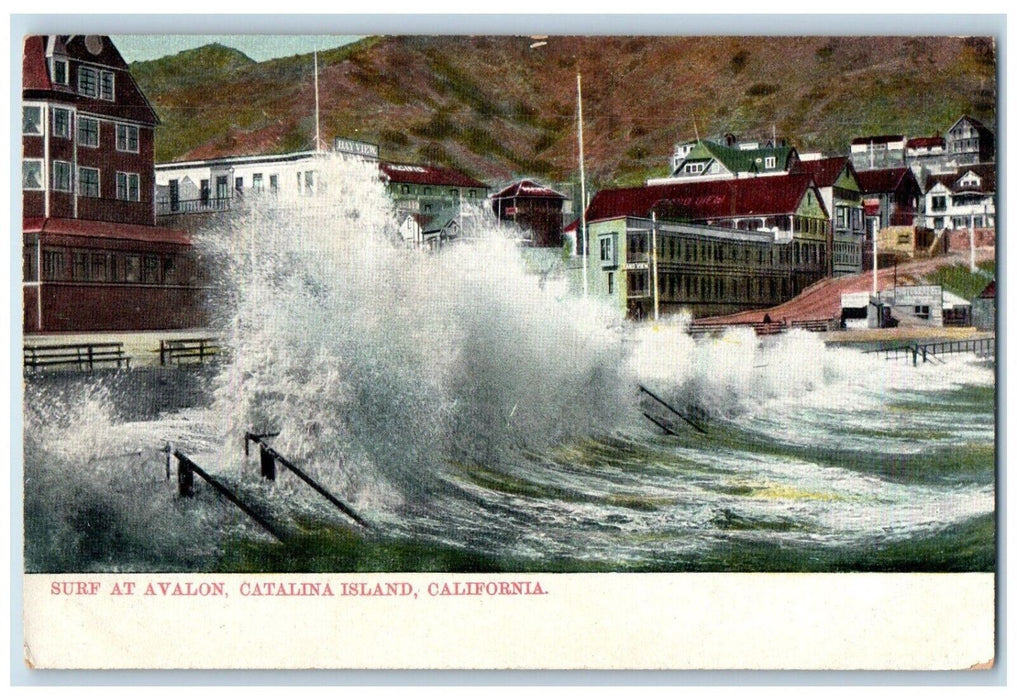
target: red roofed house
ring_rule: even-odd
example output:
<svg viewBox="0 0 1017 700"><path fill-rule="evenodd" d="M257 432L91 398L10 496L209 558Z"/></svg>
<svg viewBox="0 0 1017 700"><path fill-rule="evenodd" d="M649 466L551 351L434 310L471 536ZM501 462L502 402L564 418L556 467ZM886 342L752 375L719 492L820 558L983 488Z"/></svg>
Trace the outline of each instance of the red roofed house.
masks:
<svg viewBox="0 0 1017 700"><path fill-rule="evenodd" d="M499 220L513 222L530 231L532 236L532 245L536 247L557 247L562 245L562 210L564 203L568 198L563 194L529 180L522 180L510 185L492 196L492 206Z"/></svg>
<svg viewBox="0 0 1017 700"><path fill-rule="evenodd" d="M655 303L664 313L686 309L698 317L771 306L787 300L826 274L828 215L817 187L809 175L788 175L759 178L660 185L600 191L595 195L586 212L591 254L586 264L590 293L606 297L633 318L648 316ZM653 254L651 228L654 215L657 221L657 255Z"/></svg>
<svg viewBox="0 0 1017 700"><path fill-rule="evenodd" d="M107 36L31 36L25 39L23 61L22 180L24 329L26 333L190 328L204 325L196 267L187 233L155 226L153 136L159 118L131 76L126 63Z"/></svg>
<svg viewBox="0 0 1017 700"><path fill-rule="evenodd" d="M902 166L897 168L866 170L857 173L862 192L867 204L876 201L879 206L879 229L891 226L913 226L923 196L921 187L911 168Z"/></svg>
<svg viewBox="0 0 1017 700"><path fill-rule="evenodd" d="M379 168L383 180L399 211L423 214L436 214L442 209L463 204L481 205L486 198L490 188L484 183L456 170L439 166L381 162Z"/></svg>

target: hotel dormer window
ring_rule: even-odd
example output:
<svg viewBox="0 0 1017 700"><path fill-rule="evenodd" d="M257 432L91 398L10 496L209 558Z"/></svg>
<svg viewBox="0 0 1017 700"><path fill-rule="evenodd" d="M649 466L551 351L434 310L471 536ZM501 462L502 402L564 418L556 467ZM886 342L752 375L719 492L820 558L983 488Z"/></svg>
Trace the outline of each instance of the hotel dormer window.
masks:
<svg viewBox="0 0 1017 700"><path fill-rule="evenodd" d="M57 85L66 86L69 84L69 73L67 60L59 58L53 58L52 69L52 75L53 83Z"/></svg>
<svg viewBox="0 0 1017 700"><path fill-rule="evenodd" d="M776 160L775 156L767 156L764 163L765 168L772 168L776 167Z"/></svg>
<svg viewBox="0 0 1017 700"><path fill-rule="evenodd" d="M98 97L99 93L98 72L95 68L83 66L78 69L78 93L88 97Z"/></svg>

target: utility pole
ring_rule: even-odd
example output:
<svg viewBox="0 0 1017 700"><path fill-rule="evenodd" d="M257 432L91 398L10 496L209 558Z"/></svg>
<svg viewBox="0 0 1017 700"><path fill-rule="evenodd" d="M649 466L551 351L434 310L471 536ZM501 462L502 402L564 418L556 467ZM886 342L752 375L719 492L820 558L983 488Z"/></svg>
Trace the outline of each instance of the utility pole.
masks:
<svg viewBox="0 0 1017 700"><path fill-rule="evenodd" d="M657 227L655 210L651 214L651 241L653 261L653 288L654 320L656 323L659 319L659 287L658 264L657 239Z"/></svg>
<svg viewBox="0 0 1017 700"><path fill-rule="evenodd" d="M970 267L970 272L976 272L975 257L975 247L974 224L974 215L972 211L969 217Z"/></svg>

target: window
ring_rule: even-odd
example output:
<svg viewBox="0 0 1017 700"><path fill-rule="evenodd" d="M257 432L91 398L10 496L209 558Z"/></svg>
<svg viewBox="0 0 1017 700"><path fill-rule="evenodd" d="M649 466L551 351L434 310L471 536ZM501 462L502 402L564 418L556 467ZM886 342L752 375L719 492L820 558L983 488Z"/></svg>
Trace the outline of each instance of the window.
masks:
<svg viewBox="0 0 1017 700"><path fill-rule="evenodd" d="M914 310L915 316L922 319L928 320L930 316L930 310L929 306L925 305L915 305Z"/></svg>
<svg viewBox="0 0 1017 700"><path fill-rule="evenodd" d="M67 86L69 82L68 63L65 59L53 58L52 73L54 83L58 85Z"/></svg>
<svg viewBox="0 0 1017 700"><path fill-rule="evenodd" d="M23 109L23 128L22 133L25 135L42 135L43 131L42 126L42 108L38 106L25 106Z"/></svg>
<svg viewBox="0 0 1017 700"><path fill-rule="evenodd" d="M224 175L216 176L216 199L221 200L229 198L228 176Z"/></svg>
<svg viewBox="0 0 1017 700"><path fill-rule="evenodd" d="M100 196L100 191L99 170L93 168L79 167L78 174L78 191L80 196L96 198Z"/></svg>
<svg viewBox="0 0 1017 700"><path fill-rule="evenodd" d="M53 161L52 165L51 180L51 189L59 191L68 192L72 191L71 166L70 162L58 161Z"/></svg>
<svg viewBox="0 0 1017 700"><path fill-rule="evenodd" d="M269 182L270 190L273 194L278 192L278 176L274 174L269 176Z"/></svg>
<svg viewBox="0 0 1017 700"><path fill-rule="evenodd" d="M306 195L314 195L315 175L315 171L304 171L304 181L303 190Z"/></svg>
<svg viewBox="0 0 1017 700"><path fill-rule="evenodd" d="M410 192L410 187L407 185L403 185L402 184L401 189L402 194L409 194Z"/></svg>
<svg viewBox="0 0 1017 700"><path fill-rule="evenodd" d="M92 67L81 66L78 71L78 93L88 97L98 97L99 92L98 81L98 71Z"/></svg>
<svg viewBox="0 0 1017 700"><path fill-rule="evenodd" d="M27 159L23 161L23 190L40 190L44 189L43 180L43 165L41 160L31 159Z"/></svg>
<svg viewBox="0 0 1017 700"><path fill-rule="evenodd" d="M110 71L101 71L100 86L100 97L104 100L113 101L115 93L114 88L114 73Z"/></svg>
<svg viewBox="0 0 1017 700"><path fill-rule="evenodd" d="M244 182L242 177L236 177L234 180L234 188L238 195L243 196Z"/></svg>
<svg viewBox="0 0 1017 700"><path fill-rule="evenodd" d="M171 211L179 211L180 197L179 179L173 179L169 181L169 194Z"/></svg>
<svg viewBox="0 0 1017 700"><path fill-rule="evenodd" d="M932 210L935 212L941 212L946 210L947 206L947 200L946 196L932 196Z"/></svg>
<svg viewBox="0 0 1017 700"><path fill-rule="evenodd" d="M43 250L43 279L48 280L59 280L63 278L64 272L63 254L59 251L49 250Z"/></svg>
<svg viewBox="0 0 1017 700"><path fill-rule="evenodd" d="M614 293L614 272L608 272L607 277L607 292L610 296Z"/></svg>
<svg viewBox="0 0 1017 700"><path fill-rule="evenodd" d="M476 190L472 189L468 190L468 197L472 199L477 197L476 196Z"/></svg>
<svg viewBox="0 0 1017 700"><path fill-rule="evenodd" d="M423 195L430 195L431 193L431 188L429 187L424 187Z"/></svg>
<svg viewBox="0 0 1017 700"><path fill-rule="evenodd" d="M139 175L135 173L116 172L116 198L120 200L131 201L140 201Z"/></svg>
<svg viewBox="0 0 1017 700"><path fill-rule="evenodd" d="M454 189L449 189L448 192L448 196L451 198L456 198L457 196L457 191Z"/></svg>
<svg viewBox="0 0 1017 700"><path fill-rule="evenodd" d="M145 255L143 261L142 282L148 284L159 284L159 257L155 255Z"/></svg>
<svg viewBox="0 0 1017 700"><path fill-rule="evenodd" d="M171 257L165 257L163 260L163 282L166 284L172 284L176 282L176 278L175 259Z"/></svg>
<svg viewBox="0 0 1017 700"><path fill-rule="evenodd" d="M80 145L88 147L98 147L99 143L99 124L98 120L87 117L79 117L77 121L78 127L78 135L77 140Z"/></svg>
<svg viewBox="0 0 1017 700"><path fill-rule="evenodd" d="M606 265L612 265L616 264L614 238L613 234L608 236L602 236L599 241L600 245L600 261Z"/></svg>
<svg viewBox="0 0 1017 700"><path fill-rule="evenodd" d="M767 156L764 161L764 168L771 169L776 167L776 160L775 156Z"/></svg>
<svg viewBox="0 0 1017 700"><path fill-rule="evenodd" d="M252 189L256 192L263 192L263 177L261 173L255 173L252 177Z"/></svg>
<svg viewBox="0 0 1017 700"><path fill-rule="evenodd" d="M91 266L90 279L94 281L106 281L106 275L107 261L105 253L91 253Z"/></svg>
<svg viewBox="0 0 1017 700"><path fill-rule="evenodd" d="M79 281L88 280L89 265L89 253L75 250L72 254L72 262L71 279Z"/></svg>
<svg viewBox="0 0 1017 700"><path fill-rule="evenodd" d="M54 108L52 112L53 116L53 126L52 133L54 137L61 138L70 138L70 110L59 108Z"/></svg>
<svg viewBox="0 0 1017 700"><path fill-rule="evenodd" d="M139 149L138 140L139 131L137 126L121 124L116 124L116 149L120 151L137 153Z"/></svg>
<svg viewBox="0 0 1017 700"><path fill-rule="evenodd" d="M129 255L125 257L124 266L124 279L128 282L138 282L140 279L140 271L141 267L140 262L140 256L136 255Z"/></svg>

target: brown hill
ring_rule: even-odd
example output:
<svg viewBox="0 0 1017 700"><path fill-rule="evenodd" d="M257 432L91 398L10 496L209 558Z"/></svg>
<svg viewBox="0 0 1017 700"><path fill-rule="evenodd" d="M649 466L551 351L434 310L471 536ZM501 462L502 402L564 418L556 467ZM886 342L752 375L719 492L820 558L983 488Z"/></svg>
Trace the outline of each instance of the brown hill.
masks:
<svg viewBox="0 0 1017 700"><path fill-rule="evenodd" d="M845 152L852 136L876 133L927 135L943 131L964 112L992 125L996 116L995 52L991 40L938 37L554 37L535 49L526 37L376 37L318 55L323 136L342 136L379 142L385 159L432 162L458 167L491 182L523 175L569 180L576 167L576 72L582 72L587 166L592 185L637 184L644 176L663 173L674 142L694 136L693 118L701 136L729 131L746 136L766 136L775 131L799 148ZM189 53L132 66L164 122L156 141L159 161L231 154L281 152L310 146L314 130L313 62L308 54L254 64L229 55L212 62L206 47L182 80L168 79L160 65L172 63L177 77Z"/></svg>

